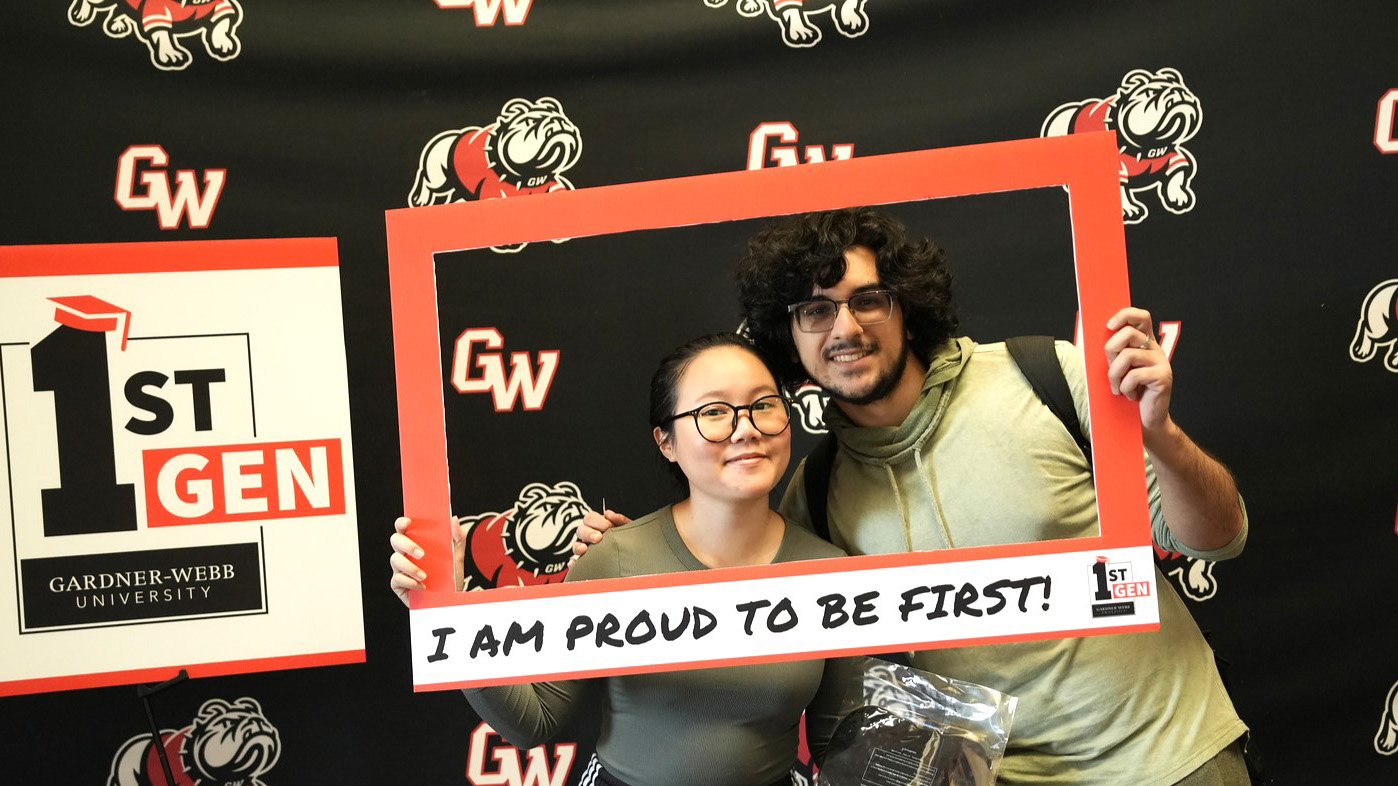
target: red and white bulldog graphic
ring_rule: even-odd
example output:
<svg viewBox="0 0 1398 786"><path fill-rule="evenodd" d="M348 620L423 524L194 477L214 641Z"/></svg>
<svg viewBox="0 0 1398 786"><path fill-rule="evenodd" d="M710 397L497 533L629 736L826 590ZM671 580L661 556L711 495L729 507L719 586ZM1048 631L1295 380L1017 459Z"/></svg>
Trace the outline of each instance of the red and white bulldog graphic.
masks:
<svg viewBox="0 0 1398 786"><path fill-rule="evenodd" d="M1398 279L1391 279L1378 284L1366 296L1361 307L1358 325L1350 349L1350 357L1357 362L1366 362L1374 357L1382 346L1387 346L1384 358L1384 367L1393 372L1398 372Z"/></svg>
<svg viewBox="0 0 1398 786"><path fill-rule="evenodd" d="M502 513L489 512L460 518L466 553L464 563L464 590L556 583L563 581L572 552L571 548L579 522L591 508L584 502L578 485L570 482L561 482L551 486L541 483L531 483L521 490L513 508Z"/></svg>
<svg viewBox="0 0 1398 786"><path fill-rule="evenodd" d="M812 47L821 40L822 32L810 19L816 14L828 11L834 20L836 28L841 35L850 38L858 37L867 31L869 23L864 7L866 0L753 0L737 0L736 9L740 15L750 18L758 16L764 12L780 26L784 43L791 47ZM719 8L725 5L729 0L703 0L709 8Z"/></svg>
<svg viewBox="0 0 1398 786"><path fill-rule="evenodd" d="M1190 186L1196 167L1193 155L1181 145L1197 133L1202 121L1202 109L1198 99L1185 84L1179 72L1171 67L1152 72L1137 69L1127 73L1115 94L1105 99L1090 99L1061 105L1049 114L1041 130L1042 137L1106 130L1115 131L1120 153L1119 177L1123 219L1126 224L1139 223L1147 217L1148 209L1132 194L1155 190L1164 208L1179 215L1194 208L1195 196Z"/></svg>
<svg viewBox="0 0 1398 786"><path fill-rule="evenodd" d="M235 31L242 20L242 9L236 0L73 0L69 10L69 20L73 25L86 26L105 13L102 29L111 38L121 38L133 33L148 47L152 64L163 70L181 70L193 60L190 51L180 44L178 39L194 36L202 37L205 51L216 60L225 61L235 58L242 47Z"/></svg>
<svg viewBox="0 0 1398 786"><path fill-rule="evenodd" d="M517 98L505 103L493 124L483 127L470 126L442 132L429 141L422 151L416 177L408 199L410 207L534 194L575 188L562 173L576 164L580 157L582 143L580 131L565 114L559 100L543 96L536 101ZM494 248L498 252L519 251L525 244Z"/></svg>
<svg viewBox="0 0 1398 786"><path fill-rule="evenodd" d="M201 706L192 725L176 730L162 730L160 743L166 752L174 783L167 782L157 751L150 734L136 735L123 744L114 757L107 786L266 786L258 777L274 767L281 753L278 731L265 718L257 701L245 696L231 703L220 699L210 699Z"/></svg>

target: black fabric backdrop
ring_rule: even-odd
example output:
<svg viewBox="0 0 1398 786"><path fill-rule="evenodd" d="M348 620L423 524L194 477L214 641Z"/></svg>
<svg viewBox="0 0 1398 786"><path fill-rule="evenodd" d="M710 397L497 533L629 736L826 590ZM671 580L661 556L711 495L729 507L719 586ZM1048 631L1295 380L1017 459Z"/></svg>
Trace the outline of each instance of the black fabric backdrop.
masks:
<svg viewBox="0 0 1398 786"><path fill-rule="evenodd" d="M162 726L185 727L205 699L254 697L280 733L281 756L264 783L519 783L507 774L470 778L470 736L479 723L459 695L411 693L404 610L387 590L386 539L401 503L383 210L405 207L424 146L441 131L490 124L510 99L554 96L582 133L581 156L565 175L577 188L743 169L751 131L765 121L790 121L803 145L852 143L856 156L1037 136L1046 117L1061 104L1109 96L1132 69L1177 69L1204 109L1198 134L1184 144L1195 160L1193 209L1175 215L1147 192L1148 218L1126 228L1133 300L1182 327L1176 353L1175 418L1236 472L1253 527L1244 557L1215 567L1216 593L1190 607L1232 669L1232 694L1280 783L1391 783L1398 763L1376 743L1398 673L1398 539L1395 535L1398 374L1348 354L1366 294L1396 273L1398 158L1373 144L1379 99L1398 84L1397 9L1392 3L1001 2L866 0L869 29L857 39L839 35L828 13L810 11L824 38L812 48L787 47L774 20L692 0L534 0L524 25L478 26L471 9L441 10L431 1L241 0L240 52L227 62L212 58L197 35L180 39L192 55L183 70L157 70L142 41L70 23L63 2L13 6L3 30L5 216L0 244L329 236L338 237L354 437L367 647L366 664L196 680L159 698ZM695 332L736 326L726 268L751 225L732 225L634 237L534 244L511 256L475 250L439 260L445 347L464 326L498 326L510 351L561 349L564 359L544 411L494 416L484 396L448 402L450 417L470 420L471 446L453 438L453 470L473 472L454 489L457 512L505 511L526 483L576 481L589 503L644 513L668 493L643 425L646 377L660 352ZM967 332L983 341L1033 331L1072 337L1072 285L1063 194L1045 190L909 208L906 217L951 251ZM1 699L7 783L105 783L118 746L146 727L134 690L122 687ZM112 200L117 158L132 144L163 144L175 169L227 168L227 182L208 229L160 230L151 211L124 211ZM580 742L568 782L574 783L591 748L585 723L566 737ZM472 324L453 324L450 302L466 308Z"/></svg>

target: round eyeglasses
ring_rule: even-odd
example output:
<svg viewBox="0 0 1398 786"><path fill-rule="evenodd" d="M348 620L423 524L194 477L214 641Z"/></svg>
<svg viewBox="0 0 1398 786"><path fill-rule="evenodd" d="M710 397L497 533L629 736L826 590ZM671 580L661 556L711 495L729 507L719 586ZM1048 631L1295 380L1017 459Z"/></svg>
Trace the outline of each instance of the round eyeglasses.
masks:
<svg viewBox="0 0 1398 786"><path fill-rule="evenodd" d="M700 436L711 442L725 442L736 432L739 415L745 410L753 427L762 434L769 436L778 436L788 428L790 421L790 403L782 396L773 394L759 398L748 405L736 405L721 401L710 402L692 410L675 414L661 422L668 423L684 417L692 417Z"/></svg>
<svg viewBox="0 0 1398 786"><path fill-rule="evenodd" d="M859 292L844 300L836 300L824 297L808 299L788 306L789 313L793 314L799 331L810 333L827 332L833 328L841 305L845 305L854 319L861 325L871 325L886 321L891 317L895 294L892 290L878 289Z"/></svg>

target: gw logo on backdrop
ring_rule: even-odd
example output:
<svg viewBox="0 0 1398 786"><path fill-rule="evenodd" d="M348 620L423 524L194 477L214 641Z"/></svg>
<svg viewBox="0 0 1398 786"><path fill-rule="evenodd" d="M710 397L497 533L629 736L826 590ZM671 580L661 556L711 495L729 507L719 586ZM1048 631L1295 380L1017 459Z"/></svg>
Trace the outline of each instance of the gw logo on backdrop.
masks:
<svg viewBox="0 0 1398 786"><path fill-rule="evenodd" d="M478 344L491 351L503 348L503 336L496 328L468 328L458 336L452 361L451 382L458 393L490 393L496 412L512 411L520 398L526 411L542 410L553 381L561 355L559 350L542 350L538 352L538 367L532 367L529 352L511 352L509 361L510 369L507 376L503 352L479 352Z"/></svg>
<svg viewBox="0 0 1398 786"><path fill-rule="evenodd" d="M818 43L822 36L821 30L811 21L814 15L828 11L833 19L838 32L848 38L858 37L867 31L869 23L864 7L866 0L790 0L736 0L736 10L741 16L752 18L764 13L779 25L784 43L790 47L811 47ZM719 8L725 5L729 0L703 0L709 8Z"/></svg>
<svg viewBox="0 0 1398 786"><path fill-rule="evenodd" d="M494 26L503 9L506 26L519 26L524 24L531 9L533 0L435 0L438 7L446 10L471 8L475 16L475 24L479 27Z"/></svg>
<svg viewBox="0 0 1398 786"><path fill-rule="evenodd" d="M216 60L227 61L236 57L242 48L235 31L242 20L242 10L236 0L73 0L68 13L69 21L76 26L88 26L100 15L106 15L101 29L111 38L122 38L133 34L147 46L152 64L162 70L182 70L194 59L188 49L181 45L179 39L197 36L201 38L206 52Z"/></svg>
<svg viewBox="0 0 1398 786"><path fill-rule="evenodd" d="M1181 73L1171 67L1152 72L1138 69L1126 74L1115 94L1105 99L1090 99L1062 104L1048 115L1041 130L1042 137L1106 130L1116 132L1120 155L1119 178L1123 221L1128 224L1140 223L1148 216L1148 209L1133 195L1154 190L1164 209L1177 214L1188 212L1194 207L1195 196L1190 186L1196 167L1193 155L1181 145L1197 133L1202 121L1202 110L1199 100L1185 85Z"/></svg>
<svg viewBox="0 0 1398 786"><path fill-rule="evenodd" d="M524 195L574 189L573 184L561 174L576 164L580 157L582 143L580 131L565 114L559 100L542 96L536 102L517 97L505 103L493 124L484 127L470 126L441 132L431 139L422 150L415 180L408 197L409 207ZM502 253L516 252L528 245L521 243L494 247L494 251Z"/></svg>
<svg viewBox="0 0 1398 786"><path fill-rule="evenodd" d="M804 146L803 150L797 147L799 133L792 123L785 121L760 123L750 134L746 169L755 170L772 166L776 167L797 165L801 163L818 163L830 160L850 160L853 156L854 148L852 143L830 144L828 156L825 146L817 144Z"/></svg>
<svg viewBox="0 0 1398 786"><path fill-rule="evenodd" d="M470 786L565 786L576 756L577 743L546 743L523 752L510 745L487 723L480 722L469 739L466 778Z"/></svg>
<svg viewBox="0 0 1398 786"><path fill-rule="evenodd" d="M204 169L202 193L198 184L196 171L183 169L172 172L165 169L169 162L169 156L161 145L132 145L119 158L114 200L124 211L155 210L162 230L178 229L183 217L190 229L204 229L208 227L225 183L226 169Z"/></svg>

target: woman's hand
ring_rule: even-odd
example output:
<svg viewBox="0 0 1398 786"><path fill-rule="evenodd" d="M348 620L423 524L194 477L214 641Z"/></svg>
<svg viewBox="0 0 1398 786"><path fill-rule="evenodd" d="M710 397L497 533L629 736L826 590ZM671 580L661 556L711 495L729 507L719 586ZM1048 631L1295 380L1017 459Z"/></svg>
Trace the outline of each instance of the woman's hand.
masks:
<svg viewBox="0 0 1398 786"><path fill-rule="evenodd" d="M631 519L623 515L610 510L600 512L594 511L587 512L578 526L572 548L574 553L573 561L587 552L589 545L597 543L603 539L605 532L615 526L619 526L630 523Z"/></svg>
<svg viewBox="0 0 1398 786"><path fill-rule="evenodd" d="M409 605L409 591L426 589L425 582L427 575L414 560L421 558L425 552L405 534L412 521L406 517L400 517L394 521L395 533L389 537L393 552L390 558L390 565L393 571L389 586L405 605ZM458 518L452 517L451 522L453 549L454 579L453 586L458 592L461 588L464 571L465 540Z"/></svg>

